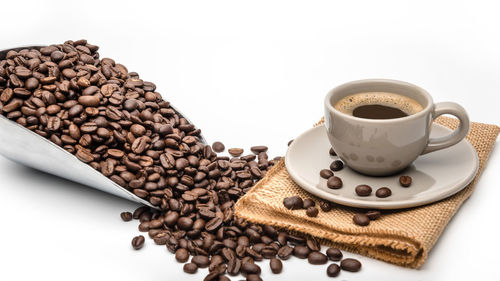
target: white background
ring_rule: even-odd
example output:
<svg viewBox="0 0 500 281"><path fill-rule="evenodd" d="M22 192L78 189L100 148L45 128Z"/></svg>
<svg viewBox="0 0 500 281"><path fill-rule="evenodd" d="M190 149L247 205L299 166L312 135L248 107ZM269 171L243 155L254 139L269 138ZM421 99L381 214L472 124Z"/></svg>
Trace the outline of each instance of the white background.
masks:
<svg viewBox="0 0 500 281"><path fill-rule="evenodd" d="M176 3L139 1L3 1L1 8L0 49L33 44L59 43L69 39L87 38L90 43L100 45L102 58L108 56L140 73L143 79L155 82L163 96L183 111L204 133L209 142L220 140L228 146L247 148L252 145L268 144L271 155L285 155L287 142L308 128L322 116L322 100L328 90L341 83L362 78L392 78L414 83L428 90L436 101L456 101L467 109L472 120L500 124L500 27L499 7L492 1L380 1L306 1L299 3L292 1L180 1ZM206 270L194 276L187 275L166 249L148 241L141 251L131 250L130 239L138 234L136 222L122 223L118 215L122 210L134 210L135 204L71 182L28 169L0 157L0 189L2 201L0 205L0 280L202 280ZM406 269L360 256L364 268L357 274L342 272L337 280L490 280L498 278L498 212L500 155L497 146L475 192L449 224L421 270ZM284 274L272 275L267 264L262 264L265 280L326 280L326 266L313 266L302 260L292 259L284 263Z"/></svg>

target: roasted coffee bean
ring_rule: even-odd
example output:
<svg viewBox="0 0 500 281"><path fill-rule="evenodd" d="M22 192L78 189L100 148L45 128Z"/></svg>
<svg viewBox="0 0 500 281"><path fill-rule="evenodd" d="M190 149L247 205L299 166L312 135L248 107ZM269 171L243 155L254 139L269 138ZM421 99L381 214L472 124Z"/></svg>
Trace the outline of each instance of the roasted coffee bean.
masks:
<svg viewBox="0 0 500 281"><path fill-rule="evenodd" d="M248 276L247 274L246 281L262 281L262 277L261 279L260 276L257 274L249 274Z"/></svg>
<svg viewBox="0 0 500 281"><path fill-rule="evenodd" d="M189 255L188 251L184 248L179 248L175 253L175 257L178 262L184 263L189 259Z"/></svg>
<svg viewBox="0 0 500 281"><path fill-rule="evenodd" d="M120 215L121 219L124 221L131 221L132 219L132 213L128 212L122 212Z"/></svg>
<svg viewBox="0 0 500 281"><path fill-rule="evenodd" d="M321 210L324 212L329 212L332 208L332 206L330 202L324 201L320 201L319 205L320 205Z"/></svg>
<svg viewBox="0 0 500 281"><path fill-rule="evenodd" d="M205 268L209 266L210 262L210 261L209 257L201 255L195 255L191 260L191 262L195 264L200 268Z"/></svg>
<svg viewBox="0 0 500 281"><path fill-rule="evenodd" d="M358 260L351 258L345 258L347 259L342 260L340 265L342 269L343 270L353 272L357 272L361 269L362 265Z"/></svg>
<svg viewBox="0 0 500 281"><path fill-rule="evenodd" d="M233 258L229 260L227 264L227 273L230 275L234 276L239 274L241 267L242 263L241 262L238 258Z"/></svg>
<svg viewBox="0 0 500 281"><path fill-rule="evenodd" d="M339 274L341 269L340 266L334 263L327 267L327 276L332 277L337 277Z"/></svg>
<svg viewBox="0 0 500 281"><path fill-rule="evenodd" d="M337 156L337 155L333 148L330 148L329 150L329 154L332 156Z"/></svg>
<svg viewBox="0 0 500 281"><path fill-rule="evenodd" d="M261 272L261 267L253 263L248 262L241 264L241 272L245 273L246 274L260 274Z"/></svg>
<svg viewBox="0 0 500 281"><path fill-rule="evenodd" d="M282 272L283 266L282 261L276 258L272 258L270 261L270 266L271 270L274 274L278 274Z"/></svg>
<svg viewBox="0 0 500 281"><path fill-rule="evenodd" d="M293 248L287 245L284 246L283 246L278 250L277 254L280 259L285 260L289 259L293 253Z"/></svg>
<svg viewBox="0 0 500 281"><path fill-rule="evenodd" d="M363 226L368 226L370 222L370 218L365 214L358 213L353 216L353 221L356 225Z"/></svg>
<svg viewBox="0 0 500 281"><path fill-rule="evenodd" d="M241 155L244 151L243 149L239 148L232 148L228 149L229 154L233 156L233 157L237 157Z"/></svg>
<svg viewBox="0 0 500 281"><path fill-rule="evenodd" d="M376 210L371 210L373 211L368 211L365 213L367 217L371 220L375 220L379 218L380 218L381 214L381 212Z"/></svg>
<svg viewBox="0 0 500 281"><path fill-rule="evenodd" d="M255 146L251 147L251 151L256 154L258 154L262 152L267 152L268 148L269 147L261 145L259 146Z"/></svg>
<svg viewBox="0 0 500 281"><path fill-rule="evenodd" d="M333 161L330 165L330 169L335 172L335 171L339 171L342 170L343 166L343 162L340 160L337 160Z"/></svg>
<svg viewBox="0 0 500 281"><path fill-rule="evenodd" d="M341 251L339 249L335 248L328 248L326 252L326 254L330 260L335 261L340 261L342 259L343 255Z"/></svg>
<svg viewBox="0 0 500 281"><path fill-rule="evenodd" d="M185 263L183 267L183 271L187 273L192 274L196 273L198 269L198 266L194 263Z"/></svg>
<svg viewBox="0 0 500 281"><path fill-rule="evenodd" d="M334 174L331 170L327 169L322 169L320 172L320 176L325 179L328 179L334 175Z"/></svg>
<svg viewBox="0 0 500 281"><path fill-rule="evenodd" d="M327 256L322 253L318 251L312 251L308 256L308 262L311 264L318 265L327 263L328 259Z"/></svg>
<svg viewBox="0 0 500 281"><path fill-rule="evenodd" d="M380 198L385 198L391 196L392 192L388 187L382 187L378 189L377 188L375 195Z"/></svg>
<svg viewBox="0 0 500 281"><path fill-rule="evenodd" d="M412 183L412 178L409 176L403 175L405 176L400 176L399 181L400 185L403 187L409 187Z"/></svg>
<svg viewBox="0 0 500 281"><path fill-rule="evenodd" d="M310 207L311 207L315 206L315 202L311 199L309 198L307 198L303 200L303 208L306 209Z"/></svg>
<svg viewBox="0 0 500 281"><path fill-rule="evenodd" d="M131 243L133 248L136 250L138 250L142 248L144 244L145 240L144 236L140 235L133 238Z"/></svg>
<svg viewBox="0 0 500 281"><path fill-rule="evenodd" d="M223 143L218 141L217 141L213 143L212 146L213 151L214 151L218 153L223 152L225 149L225 147Z"/></svg>
<svg viewBox="0 0 500 281"><path fill-rule="evenodd" d="M361 185L356 186L355 191L358 196L367 197L365 196L370 196L371 192L372 192L372 188L370 186L363 184Z"/></svg>
<svg viewBox="0 0 500 281"><path fill-rule="evenodd" d="M320 251L321 247L318 241L313 238L309 238L307 239L306 240L306 241L307 248L308 246L311 251Z"/></svg>
<svg viewBox="0 0 500 281"><path fill-rule="evenodd" d="M306 259L310 253L311 252L309 248L307 246L297 245L299 246L295 246L295 247L293 250L293 255L301 259Z"/></svg>
<svg viewBox="0 0 500 281"><path fill-rule="evenodd" d="M330 177L327 182L327 187L331 189L337 189L342 188L343 184L342 180L338 177L336 176L332 176L334 177Z"/></svg>
<svg viewBox="0 0 500 281"><path fill-rule="evenodd" d="M290 210L295 210L304 208L303 207L303 199L297 196L291 196L293 197L288 197L283 200L283 203L286 208Z"/></svg>
<svg viewBox="0 0 500 281"><path fill-rule="evenodd" d="M306 213L307 216L312 217L317 217L319 212L318 208L313 206L314 207L311 207L307 208Z"/></svg>

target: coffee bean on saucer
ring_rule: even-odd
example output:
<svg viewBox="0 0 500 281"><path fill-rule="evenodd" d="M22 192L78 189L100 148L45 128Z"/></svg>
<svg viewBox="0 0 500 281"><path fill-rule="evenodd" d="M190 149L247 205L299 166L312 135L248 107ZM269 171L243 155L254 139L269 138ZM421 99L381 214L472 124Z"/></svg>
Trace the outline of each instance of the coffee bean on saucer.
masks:
<svg viewBox="0 0 500 281"><path fill-rule="evenodd" d="M244 151L243 149L239 148L232 148L228 149L229 154L233 156L233 157L237 157L241 155Z"/></svg>
<svg viewBox="0 0 500 281"><path fill-rule="evenodd" d="M282 272L283 266L281 260L276 258L272 258L270 261L270 266L271 270L274 274L278 274Z"/></svg>
<svg viewBox="0 0 500 281"><path fill-rule="evenodd" d="M409 187L412 183L412 178L409 176L400 176L399 181L400 185L404 187Z"/></svg>
<svg viewBox="0 0 500 281"><path fill-rule="evenodd" d="M360 196L365 197L370 195L372 191L372 188L370 186L364 184L356 186L355 191L358 196Z"/></svg>
<svg viewBox="0 0 500 281"><path fill-rule="evenodd" d="M361 264L358 260L351 258L347 258L343 260L342 260L340 265L343 270L351 272L358 272L361 268L362 265Z"/></svg>
<svg viewBox="0 0 500 281"><path fill-rule="evenodd" d="M336 160L331 163L330 168L333 171L338 171L342 169L343 167L343 162L340 160Z"/></svg>
<svg viewBox="0 0 500 281"><path fill-rule="evenodd" d="M198 268L198 266L194 263L188 263L184 264L183 268L184 272L191 274L193 274L197 272Z"/></svg>
<svg viewBox="0 0 500 281"><path fill-rule="evenodd" d="M327 276L332 277L337 277L339 274L341 269L338 264L333 263L327 267Z"/></svg>
<svg viewBox="0 0 500 281"><path fill-rule="evenodd" d="M131 221L132 219L132 213L128 212L122 212L120 215L120 216L122 220L128 222L126 221Z"/></svg>
<svg viewBox="0 0 500 281"><path fill-rule="evenodd" d="M319 212L319 210L315 207L309 207L306 211L306 215L310 217L317 217L317 216Z"/></svg>
<svg viewBox="0 0 500 281"><path fill-rule="evenodd" d="M333 148L330 148L329 150L329 154L332 156L337 156L337 155Z"/></svg>
<svg viewBox="0 0 500 281"><path fill-rule="evenodd" d="M312 251L308 256L308 261L310 264L319 265L327 263L328 259L327 256L322 253L318 251Z"/></svg>
<svg viewBox="0 0 500 281"><path fill-rule="evenodd" d="M133 248L136 250L138 250L142 248L144 244L145 240L144 236L140 235L133 238L131 243Z"/></svg>
<svg viewBox="0 0 500 281"><path fill-rule="evenodd" d="M330 177L327 182L327 187L331 189L338 189L342 187L343 186L343 182L342 181L339 177L335 176L331 177Z"/></svg>
<svg viewBox="0 0 500 281"><path fill-rule="evenodd" d="M298 196L291 196L293 197L288 197L283 200L283 203L286 208L290 210L295 210L304 208L303 207L303 199Z"/></svg>
<svg viewBox="0 0 500 281"><path fill-rule="evenodd" d="M269 147L261 145L259 146L254 146L249 149L255 154L259 154L261 152L267 152L268 148Z"/></svg>
<svg viewBox="0 0 500 281"><path fill-rule="evenodd" d="M342 259L343 255L341 251L339 249L335 248L328 248L326 252L326 254L330 260L335 261L340 261Z"/></svg>
<svg viewBox="0 0 500 281"><path fill-rule="evenodd" d="M370 220L375 220L379 218L380 218L381 214L381 212L376 210L370 210L372 211L368 211L364 214L366 214Z"/></svg>
<svg viewBox="0 0 500 281"><path fill-rule="evenodd" d="M334 174L331 170L327 169L322 169L320 172L320 176L325 179L327 179L333 176Z"/></svg>
<svg viewBox="0 0 500 281"><path fill-rule="evenodd" d="M363 226L368 226L370 222L370 218L365 214L358 213L353 216L353 221L356 225Z"/></svg>
<svg viewBox="0 0 500 281"><path fill-rule="evenodd" d="M218 141L217 141L212 144L212 148L215 152L219 153L224 151L225 149L225 147L223 143Z"/></svg>
<svg viewBox="0 0 500 281"><path fill-rule="evenodd" d="M329 212L332 208L332 206L330 202L324 201L320 201L319 205L320 205L321 210L324 212Z"/></svg>
<svg viewBox="0 0 500 281"><path fill-rule="evenodd" d="M382 187L378 189L377 190L375 194L375 195L380 198L384 198L388 197L392 195L392 190L387 187Z"/></svg>
<svg viewBox="0 0 500 281"><path fill-rule="evenodd" d="M307 208L311 207L315 206L315 202L311 199L309 198L307 198L303 200L303 208L305 209L309 209Z"/></svg>

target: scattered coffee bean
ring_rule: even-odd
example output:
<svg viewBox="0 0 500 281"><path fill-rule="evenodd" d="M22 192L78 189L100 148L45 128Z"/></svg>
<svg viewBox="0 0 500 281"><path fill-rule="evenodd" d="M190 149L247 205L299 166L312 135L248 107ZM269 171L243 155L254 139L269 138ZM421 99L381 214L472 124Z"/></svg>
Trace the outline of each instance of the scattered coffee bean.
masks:
<svg viewBox="0 0 500 281"><path fill-rule="evenodd" d="M372 188L370 186L364 184L356 186L355 191L358 196L360 196L365 197L370 195L372 191Z"/></svg>
<svg viewBox="0 0 500 281"><path fill-rule="evenodd" d="M212 146L213 151L214 151L218 153L223 152L225 149L225 147L223 143L218 141L217 141L213 143Z"/></svg>
<svg viewBox="0 0 500 281"><path fill-rule="evenodd" d="M241 155L244 151L243 149L239 148L230 148L228 151L230 155L234 156L232 157L237 157Z"/></svg>
<svg viewBox="0 0 500 281"><path fill-rule="evenodd" d="M309 238L307 239L306 240L306 244L308 248L312 251L320 251L321 247L318 241L313 238Z"/></svg>
<svg viewBox="0 0 500 281"><path fill-rule="evenodd" d="M332 156L337 156L337 155L333 148L330 148L329 150L329 154Z"/></svg>
<svg viewBox="0 0 500 281"><path fill-rule="evenodd" d="M278 250L277 254L280 259L285 260L289 259L293 253L293 248L287 245L285 245Z"/></svg>
<svg viewBox="0 0 500 281"><path fill-rule="evenodd" d="M318 208L313 206L314 207L311 207L307 208L306 213L307 216L312 217L317 217L319 212Z"/></svg>
<svg viewBox="0 0 500 281"><path fill-rule="evenodd" d="M333 171L340 171L343 167L343 162L340 160L336 160L331 163L330 168Z"/></svg>
<svg viewBox="0 0 500 281"><path fill-rule="evenodd" d="M320 176L325 179L328 179L334 175L334 174L331 170L327 169L322 169L320 172Z"/></svg>
<svg viewBox="0 0 500 281"><path fill-rule="evenodd" d="M131 243L133 248L136 250L138 250L142 248L144 244L145 240L144 236L140 235L133 238Z"/></svg>
<svg viewBox="0 0 500 281"><path fill-rule="evenodd" d="M307 198L303 200L303 208L306 209L310 207L311 207L315 206L315 202L311 199L309 198Z"/></svg>
<svg viewBox="0 0 500 281"><path fill-rule="evenodd" d="M354 272L358 272L361 268L362 265L361 264L358 260L351 258L347 258L343 260L342 260L340 265L342 269L347 271Z"/></svg>
<svg viewBox="0 0 500 281"><path fill-rule="evenodd" d="M375 195L380 198L385 198L391 196L392 192L388 187L382 187L378 189L377 190L375 194Z"/></svg>
<svg viewBox="0 0 500 281"><path fill-rule="evenodd" d="M193 274L197 272L198 268L198 266L194 263L188 263L184 264L183 268L184 272L191 274Z"/></svg>
<svg viewBox="0 0 500 281"><path fill-rule="evenodd" d="M367 217L371 220L375 220L379 218L380 218L381 214L381 212L376 210L371 210L373 211L368 211L365 213Z"/></svg>
<svg viewBox="0 0 500 281"><path fill-rule="evenodd" d="M175 257L178 262L183 263L187 262L187 261L189 258L189 253L186 249L182 248L179 248L175 253Z"/></svg>
<svg viewBox="0 0 500 281"><path fill-rule="evenodd" d="M246 281L262 281L262 277L261 279L260 276L257 274L249 274L248 276L247 274Z"/></svg>
<svg viewBox="0 0 500 281"><path fill-rule="evenodd" d="M257 274L257 275L261 273L261 268L256 264L249 262L245 262L247 263L243 263L241 267L241 271L246 274Z"/></svg>
<svg viewBox="0 0 500 281"><path fill-rule="evenodd" d="M358 213L353 216L353 221L356 225L363 226L368 226L370 222L370 218L365 214Z"/></svg>
<svg viewBox="0 0 500 281"><path fill-rule="evenodd" d="M328 259L327 256L322 253L318 251L312 251L308 256L308 262L311 264L318 265L327 263Z"/></svg>
<svg viewBox="0 0 500 281"><path fill-rule="evenodd" d="M342 180L338 177L336 176L332 176L334 177L330 177L327 182L327 187L331 189L338 189L342 188L343 184Z"/></svg>
<svg viewBox="0 0 500 281"><path fill-rule="evenodd" d="M293 250L293 255L301 259L306 259L311 251L310 250L307 246L297 245Z"/></svg>
<svg viewBox="0 0 500 281"><path fill-rule="evenodd" d="M200 255L195 255L191 260L191 262L195 264L200 268L205 268L209 266L210 262L210 260L208 256Z"/></svg>
<svg viewBox="0 0 500 281"><path fill-rule="evenodd" d="M256 154L258 154L262 152L267 152L268 148L269 147L265 146L261 145L262 146L255 146L251 147L251 151Z"/></svg>
<svg viewBox="0 0 500 281"><path fill-rule="evenodd" d="M270 266L271 270L274 274L278 274L282 272L283 266L281 260L280 260L276 258L272 258L270 261Z"/></svg>
<svg viewBox="0 0 500 281"><path fill-rule="evenodd" d="M409 176L400 176L399 181L400 185L404 187L409 187L412 183L412 178Z"/></svg>
<svg viewBox="0 0 500 281"><path fill-rule="evenodd" d="M291 196L293 197L288 197L283 200L283 203L286 208L290 210L295 210L304 208L303 207L303 199L297 196Z"/></svg>
<svg viewBox="0 0 500 281"><path fill-rule="evenodd" d="M128 212L122 212L120 215L120 216L122 220L128 222L126 221L131 221L132 219L132 213Z"/></svg>
<svg viewBox="0 0 500 281"><path fill-rule="evenodd" d="M340 261L342 259L343 255L341 251L339 249L335 248L328 248L326 252L326 254L330 260L335 261Z"/></svg>
<svg viewBox="0 0 500 281"><path fill-rule="evenodd" d="M324 201L320 201L319 205L320 205L321 210L324 212L329 212L332 208L332 204L330 202Z"/></svg>
<svg viewBox="0 0 500 281"><path fill-rule="evenodd" d="M331 263L327 268L327 276L332 277L337 277L339 274L341 269L340 266L334 263Z"/></svg>

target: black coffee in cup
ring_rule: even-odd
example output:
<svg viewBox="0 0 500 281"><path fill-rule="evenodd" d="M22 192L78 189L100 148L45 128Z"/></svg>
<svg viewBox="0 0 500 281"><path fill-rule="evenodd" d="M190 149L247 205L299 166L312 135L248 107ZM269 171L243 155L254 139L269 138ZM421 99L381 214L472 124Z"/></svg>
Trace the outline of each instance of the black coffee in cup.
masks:
<svg viewBox="0 0 500 281"><path fill-rule="evenodd" d="M423 110L423 106L413 99L399 94L387 92L364 92L347 96L338 101L334 106L339 111L352 116L367 119L391 119L400 118L415 114Z"/></svg>

